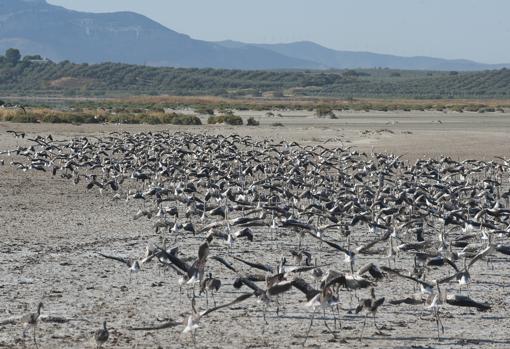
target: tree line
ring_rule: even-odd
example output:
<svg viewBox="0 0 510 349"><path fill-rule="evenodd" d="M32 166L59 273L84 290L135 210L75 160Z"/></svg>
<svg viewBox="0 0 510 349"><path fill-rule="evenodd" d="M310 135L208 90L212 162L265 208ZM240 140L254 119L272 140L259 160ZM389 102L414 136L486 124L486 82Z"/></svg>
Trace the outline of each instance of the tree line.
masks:
<svg viewBox="0 0 510 349"><path fill-rule="evenodd" d="M18 49L10 48L0 58L0 93L5 94L31 95L42 94L89 96L144 95L196 95L265 97L269 96L276 97L299 96L353 98L371 97L376 98L419 98L423 99L460 98L510 98L510 71L506 69L478 72L432 72L383 70L270 71L153 67L115 63L89 64L78 64L66 61L56 63L49 60L45 60L39 55L22 56Z"/></svg>

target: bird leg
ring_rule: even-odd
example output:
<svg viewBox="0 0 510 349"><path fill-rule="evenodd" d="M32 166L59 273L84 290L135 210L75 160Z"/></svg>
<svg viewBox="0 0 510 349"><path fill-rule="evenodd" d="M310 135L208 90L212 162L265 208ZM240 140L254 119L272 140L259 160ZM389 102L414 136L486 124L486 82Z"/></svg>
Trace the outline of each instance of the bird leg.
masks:
<svg viewBox="0 0 510 349"><path fill-rule="evenodd" d="M435 315L436 319L436 323L438 336L438 340L440 340L440 328L441 326L441 331L444 335L444 327L440 318L439 310L438 312L437 310Z"/></svg>
<svg viewBox="0 0 510 349"><path fill-rule="evenodd" d="M37 349L38 347L36 336L36 327L34 324L33 329L33 340L36 347Z"/></svg>
<svg viewBox="0 0 510 349"><path fill-rule="evenodd" d="M315 308L312 314L310 324L308 329L306 333L305 341L303 342L303 346L305 345L307 340L309 336L310 331L312 327L315 314L315 310L316 312Z"/></svg>
<svg viewBox="0 0 510 349"><path fill-rule="evenodd" d="M376 315L374 312L373 316L373 320L375 328L379 331L381 329L377 326L376 319Z"/></svg>
<svg viewBox="0 0 510 349"><path fill-rule="evenodd" d="M342 326L340 318L341 317L340 312L340 308L338 304L336 306L336 312L338 316L339 328L341 331L342 327ZM336 314L335 316L335 321L336 319Z"/></svg>
<svg viewBox="0 0 510 349"><path fill-rule="evenodd" d="M264 304L263 311L263 318L266 326L267 324L268 326L268 323L266 319L266 314L267 306L268 305Z"/></svg>
<svg viewBox="0 0 510 349"><path fill-rule="evenodd" d="M363 335L366 324L368 314L368 312L365 316L362 328L359 339L360 343L361 342L363 338Z"/></svg>
<svg viewBox="0 0 510 349"><path fill-rule="evenodd" d="M323 312L323 319L325 326L330 333L335 339L336 337L335 333L331 330L331 329L327 323L326 316L326 310L324 307Z"/></svg>
<svg viewBox="0 0 510 349"><path fill-rule="evenodd" d="M193 343L194 348L196 348L196 339L195 332L196 331L192 330L191 335Z"/></svg>
<svg viewBox="0 0 510 349"><path fill-rule="evenodd" d="M333 316L334 322L334 328L336 332L337 329L337 320L336 316L335 309L331 308L331 312Z"/></svg>
<svg viewBox="0 0 510 349"><path fill-rule="evenodd" d="M211 295L213 300L214 306L215 308L216 306L216 302L214 297L214 293L215 292L211 291Z"/></svg>

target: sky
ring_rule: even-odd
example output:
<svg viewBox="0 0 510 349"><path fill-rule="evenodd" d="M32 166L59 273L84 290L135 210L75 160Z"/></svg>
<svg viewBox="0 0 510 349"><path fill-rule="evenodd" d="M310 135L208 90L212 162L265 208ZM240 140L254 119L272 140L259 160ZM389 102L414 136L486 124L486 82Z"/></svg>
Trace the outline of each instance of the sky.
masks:
<svg viewBox="0 0 510 349"><path fill-rule="evenodd" d="M254 43L276 43L309 40L337 50L365 51L410 56L429 56L454 59L459 58L469 59L485 63L510 63L510 0L504 0L46 0L50 3L79 11L96 12L131 11L145 15L169 28L197 39L210 41L233 40Z"/></svg>

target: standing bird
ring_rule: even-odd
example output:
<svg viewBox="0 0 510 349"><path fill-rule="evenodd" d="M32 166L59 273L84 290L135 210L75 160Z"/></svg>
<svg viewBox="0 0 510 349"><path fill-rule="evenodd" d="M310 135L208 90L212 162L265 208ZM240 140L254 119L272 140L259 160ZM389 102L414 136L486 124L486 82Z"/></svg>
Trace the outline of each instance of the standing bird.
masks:
<svg viewBox="0 0 510 349"><path fill-rule="evenodd" d="M25 338L28 331L31 327L33 330L33 340L35 345L37 346L36 333L36 328L39 316L40 316L41 310L43 308L43 304L41 301L38 305L37 312L35 313L29 313L22 317L21 321L24 327L23 334L22 334L24 339Z"/></svg>
<svg viewBox="0 0 510 349"><path fill-rule="evenodd" d="M107 341L109 337L109 333L106 325L106 321L103 322L103 327L100 329L99 329L96 331L94 336L96 344L96 348L101 348L103 344Z"/></svg>
<svg viewBox="0 0 510 349"><path fill-rule="evenodd" d="M361 333L359 339L361 341L363 337L364 329L366 325L367 318L370 313L373 317L374 323L375 328L378 329L376 322L376 314L379 307L384 303L385 299L384 297L376 299L375 294L375 289L371 287L371 298L361 300L355 311L357 314L364 310L365 312L365 316L363 325Z"/></svg>

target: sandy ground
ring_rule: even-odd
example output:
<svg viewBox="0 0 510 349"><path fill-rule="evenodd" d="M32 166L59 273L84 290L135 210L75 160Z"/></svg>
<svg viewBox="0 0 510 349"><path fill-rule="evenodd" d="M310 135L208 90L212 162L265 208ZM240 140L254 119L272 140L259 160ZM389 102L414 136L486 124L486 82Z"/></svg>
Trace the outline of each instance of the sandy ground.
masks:
<svg viewBox="0 0 510 349"><path fill-rule="evenodd" d="M14 171L10 166L0 166L0 321L33 311L40 300L46 305L41 315L66 318L66 323L42 322L37 328L40 348L94 348L93 333L104 320L108 321L111 336L104 348L171 348L194 347L190 337L180 333L182 326L159 331L137 332L128 330L129 326L150 325L164 319L180 319L190 313L190 303L185 293L180 295L175 273L164 270L155 263L144 265L142 271L129 279L129 272L122 264L97 257L97 252L136 257L141 256L148 240L160 244L162 236L156 233L147 219L133 220L132 215L143 205L138 202L114 201L95 192L86 192L84 185L75 186L69 181L43 173ZM0 123L0 149L12 149L18 142L4 131L9 129L24 130L30 136L50 134L59 139L80 135L96 135L112 131L173 130L206 133L232 133L314 144L334 139L327 144L354 146L366 151L374 150L404 153L408 159L446 154L456 158L492 158L496 155L508 156L510 144L510 114L429 113L345 113L337 120L318 120L309 116L282 118L265 118L255 115L262 122L260 127L201 126L197 127L103 125L28 125ZM369 320L363 343L357 340L364 316L349 314L351 293L340 291L341 306L340 317L342 328L335 330L337 340L326 330L322 319L316 319L305 347L318 348L345 347L360 348L509 348L510 267L508 258L498 257L493 260L493 268L483 263L475 264L471 273L477 277L467 292L472 298L491 303L494 307L488 312L448 307L442 312L446 331L440 342L436 337L436 325L428 310L421 306L384 304L378 315L379 333ZM281 302L284 308L277 317L274 305L268 309L266 327L262 317L262 306L253 299L232 308L215 312L203 320L197 333L197 347L224 348L260 348L301 347L311 314L301 293L292 290ZM278 242L258 239L256 252L247 241L236 242L233 254L276 265L282 254L290 258L289 250L296 247L296 236L282 231ZM413 283L390 278L379 283L377 293L389 300L413 294ZM0 348L34 347L30 340L22 341L20 324L0 325ZM223 286L216 298L218 304L234 299L240 293L231 286L235 275L216 264L208 263L214 275L221 275ZM184 256L194 257L203 238L183 234L176 242ZM311 241L307 241L313 254L322 254L322 259L335 261L332 269L348 271L341 257ZM211 248L212 254L227 255L227 246L216 241ZM204 296L196 304L202 309L207 308ZM406 267L410 262L403 257L397 266ZM333 328L333 315L328 312L326 320ZM361 242L366 234L360 230L356 239ZM272 127L273 122L281 122L284 127ZM451 284L448 288L457 292L457 285ZM369 296L366 290L358 293L363 297ZM360 263L373 259L364 257ZM373 260L386 265L384 260Z"/></svg>

